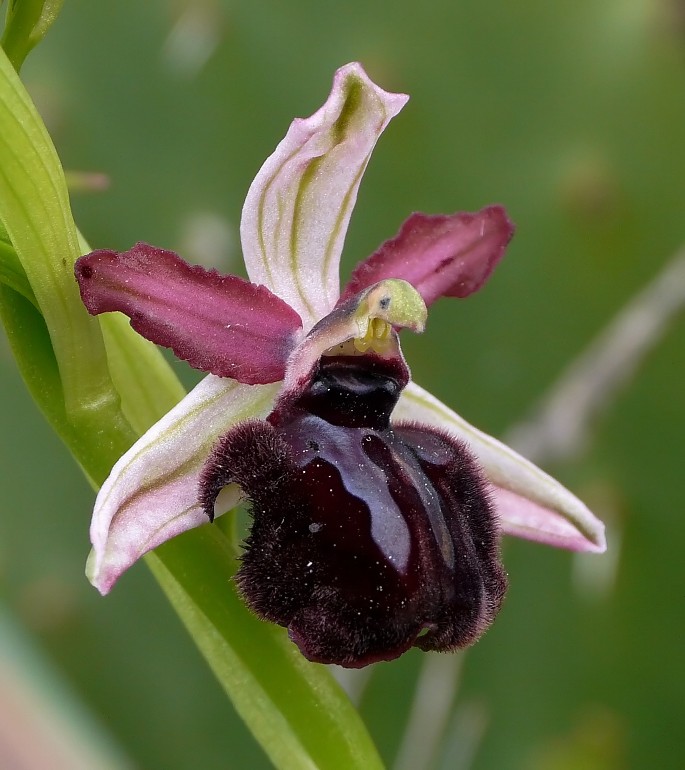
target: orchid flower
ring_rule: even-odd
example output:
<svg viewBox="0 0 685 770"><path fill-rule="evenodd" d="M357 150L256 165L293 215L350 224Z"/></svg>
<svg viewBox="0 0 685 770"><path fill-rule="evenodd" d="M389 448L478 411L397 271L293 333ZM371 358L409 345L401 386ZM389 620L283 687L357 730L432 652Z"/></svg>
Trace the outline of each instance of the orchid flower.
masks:
<svg viewBox="0 0 685 770"><path fill-rule="evenodd" d="M399 346L398 330L423 331L428 306L440 297L465 297L481 287L503 254L514 230L501 206L447 216L411 215L397 234L357 267L341 293L337 268L360 181L378 137L409 97L380 90L357 63L338 70L327 102L308 119L297 119L251 185L243 210L240 234L249 281L189 265L171 252L140 243L127 252L97 251L79 259L76 268L82 298L90 313L124 311L136 331L210 374L117 462L97 498L91 527L92 551L87 570L90 581L104 594L140 556L183 531L210 521L245 497L251 502L252 524L237 579L247 603L262 617L283 625L308 659L354 666L396 657L411 646L443 651L473 643L494 620L507 586L499 555L499 534L511 534L574 550L604 551L604 525L566 488L500 442L480 432L413 382Z"/></svg>

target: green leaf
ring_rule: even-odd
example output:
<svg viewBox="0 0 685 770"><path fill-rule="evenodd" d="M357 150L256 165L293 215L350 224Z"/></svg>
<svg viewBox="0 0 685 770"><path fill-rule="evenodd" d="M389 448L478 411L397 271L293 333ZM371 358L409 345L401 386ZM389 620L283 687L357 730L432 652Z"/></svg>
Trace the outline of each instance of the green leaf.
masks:
<svg viewBox="0 0 685 770"><path fill-rule="evenodd" d="M0 283L4 284L16 291L26 298L38 309L38 304L25 272L12 246L0 238Z"/></svg>
<svg viewBox="0 0 685 770"><path fill-rule="evenodd" d="M5 55L0 50L0 217L23 267L47 326L60 373L67 414L74 423L82 423L84 430L95 430L95 423L102 419L120 420L119 399L110 378L102 336L97 321L89 316L81 302L73 273L73 263L80 253L77 232L71 213L64 175L54 147L39 115ZM126 431L122 423L119 430Z"/></svg>
<svg viewBox="0 0 685 770"><path fill-rule="evenodd" d="M94 486L99 485L108 474L114 461L128 447L127 435L111 425L102 425L101 430L84 430L79 426L75 426L66 412L60 374L45 321L34 305L24 297L7 286L0 284L0 317L4 325L12 351L16 359L22 376L33 398L46 418L70 450Z"/></svg>
<svg viewBox="0 0 685 770"><path fill-rule="evenodd" d="M238 595L233 580L236 562L230 542L216 527L204 526L166 543L147 559L150 566L241 716L249 725L276 767L282 770L305 770L319 768L329 770L378 770L382 763L356 711L324 666L307 662L288 638L284 629L261 621L249 611Z"/></svg>
<svg viewBox="0 0 685 770"><path fill-rule="evenodd" d="M40 42L54 22L65 0L10 0L7 11L4 34L0 42L14 68L18 71L29 52Z"/></svg>

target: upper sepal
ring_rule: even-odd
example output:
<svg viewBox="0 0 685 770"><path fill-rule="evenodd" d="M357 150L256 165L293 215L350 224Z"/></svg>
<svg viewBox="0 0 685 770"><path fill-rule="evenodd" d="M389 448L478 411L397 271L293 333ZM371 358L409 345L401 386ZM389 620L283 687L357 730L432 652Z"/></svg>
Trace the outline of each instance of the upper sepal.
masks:
<svg viewBox="0 0 685 770"><path fill-rule="evenodd" d="M128 251L119 253L107 250L94 251L76 261L75 271L84 303L91 314L118 310L129 316L133 328L149 340L172 349L176 355L198 369L247 384L266 384L283 379L287 359L297 343L302 324L297 313L265 287L254 285L236 276L225 276L197 265L190 265L172 252L140 242Z"/></svg>
<svg viewBox="0 0 685 770"><path fill-rule="evenodd" d="M514 227L502 206L488 206L477 213L458 213L451 215L430 215L415 213L404 222L397 236L387 241L368 259L358 265L340 298L341 302L378 281L389 278L404 279L415 287L428 305L442 296L463 298L478 290L485 282L501 258L514 232Z"/></svg>
<svg viewBox="0 0 685 770"><path fill-rule="evenodd" d="M307 331L318 320L329 313L335 304L339 293L339 261L350 216L356 200L359 184L376 142L392 117L398 113L409 98L405 95L386 92L373 83L358 63L351 63L336 71L331 92L325 104L309 118L294 120L285 137L260 169L251 186L244 205L241 222L241 238L246 268L252 282L266 285L299 312Z"/></svg>

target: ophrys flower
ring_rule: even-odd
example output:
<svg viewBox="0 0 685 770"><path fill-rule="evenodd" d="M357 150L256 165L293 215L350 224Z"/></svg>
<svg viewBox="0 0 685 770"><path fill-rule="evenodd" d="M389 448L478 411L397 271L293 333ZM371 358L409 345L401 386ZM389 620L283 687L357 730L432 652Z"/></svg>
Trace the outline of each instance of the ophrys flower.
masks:
<svg viewBox="0 0 685 770"><path fill-rule="evenodd" d="M443 216L411 215L396 236L358 266L340 295L337 266L361 177L380 133L408 99L373 85L358 63L338 70L329 99L312 117L293 121L287 135L256 176L244 205L241 227L242 252L251 282L188 265L174 254L142 243L125 253L96 251L76 263L83 300L93 314L118 309L128 314L135 329L210 374L116 464L98 496L91 529L93 548L87 574L103 594L138 557L171 537L231 508L244 493L251 501L254 521L238 579L247 601L260 614L289 628L291 636L310 659L356 666L397 656L414 643L425 649L453 649L473 642L495 617L507 584L497 555L500 531L579 550L604 550L603 526L573 494L513 451L475 429L412 382L399 346L398 329L423 330L427 306L441 296L464 297L483 286L514 232L502 207L492 205L474 214Z"/></svg>

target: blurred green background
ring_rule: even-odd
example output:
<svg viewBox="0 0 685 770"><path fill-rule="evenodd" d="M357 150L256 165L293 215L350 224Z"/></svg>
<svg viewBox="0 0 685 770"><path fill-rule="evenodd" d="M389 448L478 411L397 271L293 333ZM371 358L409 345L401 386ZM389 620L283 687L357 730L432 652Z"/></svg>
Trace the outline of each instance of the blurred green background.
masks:
<svg viewBox="0 0 685 770"><path fill-rule="evenodd" d="M568 364L685 242L685 4L680 0L472 0L377 3L294 0L287 2L68 0L58 22L22 70L68 170L103 172L111 181L106 192L74 194L75 218L94 247L126 248L140 239L230 271L242 271L237 224L249 182L295 116L307 116L323 102L337 66L358 59L377 83L413 97L381 140L365 178L346 246L344 272L396 231L410 211L449 212L502 202L519 228L507 256L488 286L466 302L442 301L431 313L428 332L404 345L415 378L481 428L500 436L525 416ZM681 315L607 407L583 451L548 467L609 522L609 555L580 557L520 541L503 544L511 585L507 603L491 631L466 657L438 768L576 770L685 767L685 625L683 436L685 432L685 326ZM266 768L269 764L228 703L143 564L137 565L105 600L83 578L93 494L24 391L5 340L1 337L0 534L0 598L15 623L29 633L60 678L132 767L169 770L185 768ZM415 652L375 668L362 697L361 710L389 767L396 759L424 657ZM190 385L198 376L181 372Z"/></svg>

